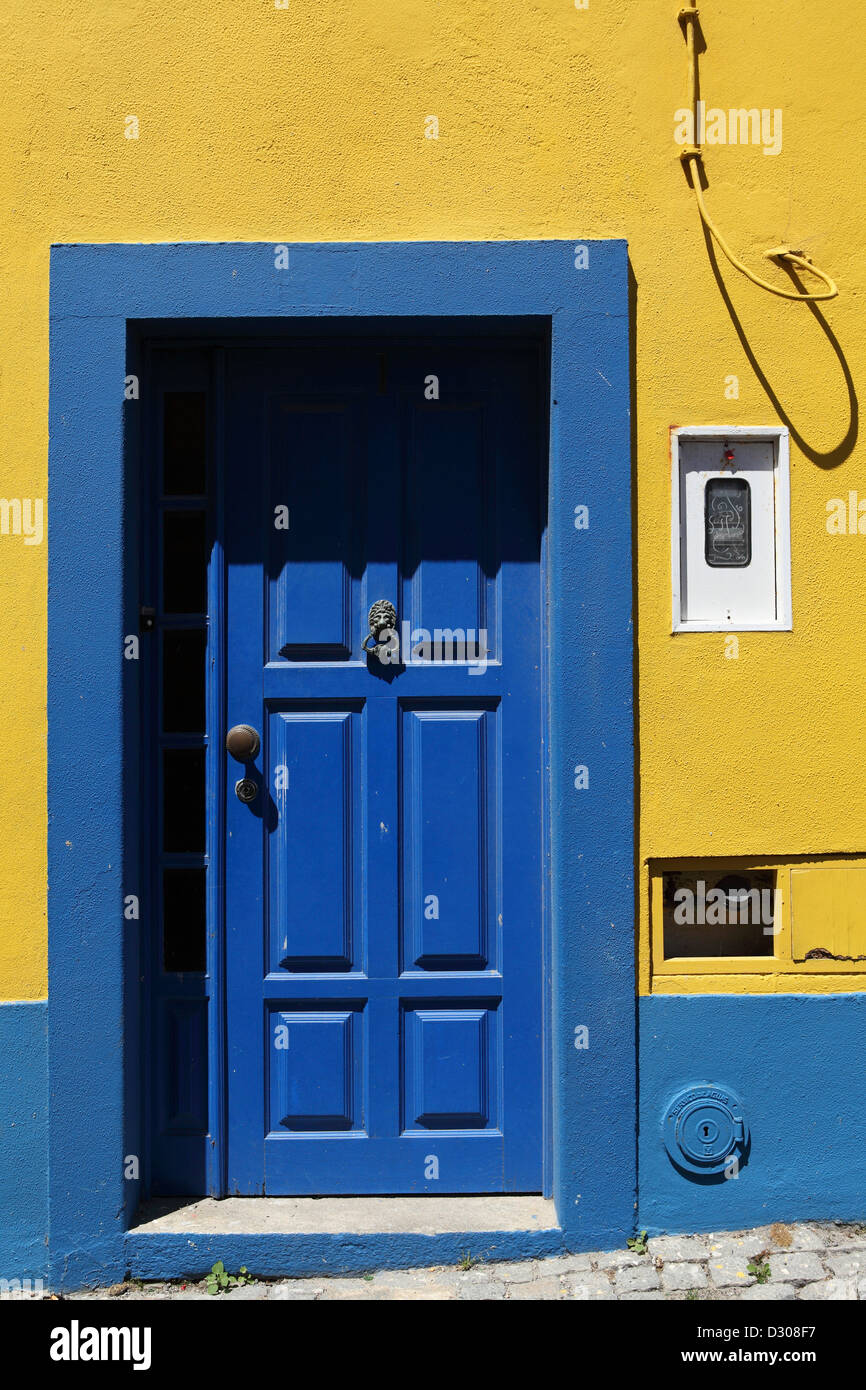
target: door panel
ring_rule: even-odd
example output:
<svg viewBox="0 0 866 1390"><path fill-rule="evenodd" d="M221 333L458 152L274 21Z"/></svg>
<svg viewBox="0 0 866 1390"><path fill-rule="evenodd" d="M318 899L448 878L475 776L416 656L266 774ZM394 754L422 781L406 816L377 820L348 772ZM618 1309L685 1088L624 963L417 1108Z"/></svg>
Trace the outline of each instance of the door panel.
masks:
<svg viewBox="0 0 866 1390"><path fill-rule="evenodd" d="M366 530L362 513L365 475L353 448L352 431L358 417L338 403L324 404L272 401L267 444L268 481L271 517L287 524L270 526L269 571L270 659L348 660L360 623L360 576L362 559L357 550ZM286 518L276 516L279 507L286 508ZM285 489L291 477L291 496Z"/></svg>
<svg viewBox="0 0 866 1390"><path fill-rule="evenodd" d="M495 456L484 448L484 419L480 404L463 407L429 403L412 408L405 468L403 531L405 546L402 617L414 628L496 631L491 601L495 593L498 565L492 541L497 534L496 497L494 482Z"/></svg>
<svg viewBox="0 0 866 1390"><path fill-rule="evenodd" d="M363 1021L360 1007L347 1009L339 1006L331 1009L284 1011L272 1011L270 1018L272 1039L279 1039L281 1027L291 1046L268 1048L271 1058L269 1131L277 1135L283 1130L293 1132L364 1131L363 1098Z"/></svg>
<svg viewBox="0 0 866 1390"><path fill-rule="evenodd" d="M407 1008L404 1013L404 1130L482 1130L499 1126L499 1112L496 1082L499 1071L499 1045L497 1009L487 1006L471 1009Z"/></svg>
<svg viewBox="0 0 866 1390"><path fill-rule="evenodd" d="M227 777L226 907L229 1191L265 1194L534 1191L542 1181L542 654L539 347L536 343L356 342L228 351L226 366L228 724L252 723L263 742L253 765L230 764ZM386 665L362 651L368 607L379 598L395 603L402 644L400 663ZM247 805L233 793L240 776L256 780L259 794ZM433 357L441 398L424 399Z"/></svg>
<svg viewBox="0 0 866 1390"><path fill-rule="evenodd" d="M267 880L269 887L270 971L350 971L359 954L362 929L361 870L360 846L364 835L360 793L363 707L352 710L295 709L270 711L268 746L274 775L275 826L267 841Z"/></svg>
<svg viewBox="0 0 866 1390"><path fill-rule="evenodd" d="M405 872L402 896L404 939L409 941L403 965L430 970L484 970L491 967L491 944L496 942L497 887L496 710L452 710L444 708L402 709L401 849Z"/></svg>

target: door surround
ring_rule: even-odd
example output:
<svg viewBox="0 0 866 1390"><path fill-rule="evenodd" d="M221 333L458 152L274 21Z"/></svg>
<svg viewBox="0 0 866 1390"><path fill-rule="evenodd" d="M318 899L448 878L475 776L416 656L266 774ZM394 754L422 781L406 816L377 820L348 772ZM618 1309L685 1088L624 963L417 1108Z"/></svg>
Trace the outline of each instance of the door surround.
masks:
<svg viewBox="0 0 866 1390"><path fill-rule="evenodd" d="M125 638L138 633L138 411L146 389L137 343L147 332L241 328L261 319L434 317L547 320L551 337L548 574L553 1193L559 1225L554 1232L509 1232L510 1257L547 1248L589 1249L621 1244L634 1225L636 1122L634 966L634 786L629 313L627 248L624 242L542 242L74 245L52 247L50 364L48 730L50 1280L53 1288L115 1282L130 1269L151 1278L200 1272L187 1234L160 1240L158 1251L131 1228L138 1203L135 1159L140 1157L139 1107L138 923L124 916L124 899L137 894L139 694L135 659L125 657ZM368 1239L279 1235L260 1272L342 1271L428 1262L429 1239L383 1232ZM461 1231L452 1235L454 1258L472 1239Z"/></svg>

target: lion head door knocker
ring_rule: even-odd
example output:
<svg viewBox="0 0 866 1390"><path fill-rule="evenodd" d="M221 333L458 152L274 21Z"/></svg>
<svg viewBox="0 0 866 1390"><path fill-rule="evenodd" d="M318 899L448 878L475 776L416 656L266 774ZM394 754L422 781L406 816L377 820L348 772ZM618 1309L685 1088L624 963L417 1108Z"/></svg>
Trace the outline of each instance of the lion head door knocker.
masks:
<svg viewBox="0 0 866 1390"><path fill-rule="evenodd" d="M393 605L388 600L378 600L370 607L368 615L369 633L362 643L363 650L370 654L375 653L382 662L390 661L390 653L394 650L392 641L382 639L386 633L392 636L396 632L397 614Z"/></svg>

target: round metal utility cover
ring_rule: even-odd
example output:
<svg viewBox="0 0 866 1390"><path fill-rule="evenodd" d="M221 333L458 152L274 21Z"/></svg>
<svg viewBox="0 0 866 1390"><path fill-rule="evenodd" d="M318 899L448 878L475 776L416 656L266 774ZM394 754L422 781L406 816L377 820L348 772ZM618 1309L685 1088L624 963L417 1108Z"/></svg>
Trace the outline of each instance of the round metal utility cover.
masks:
<svg viewBox="0 0 866 1390"><path fill-rule="evenodd" d="M663 1121L664 1142L669 1156L676 1165L692 1173L713 1174L723 1172L733 1156L739 1160L747 1147L749 1134L743 1108L737 1096L726 1088L710 1084L687 1087L674 1097L668 1106Z"/></svg>

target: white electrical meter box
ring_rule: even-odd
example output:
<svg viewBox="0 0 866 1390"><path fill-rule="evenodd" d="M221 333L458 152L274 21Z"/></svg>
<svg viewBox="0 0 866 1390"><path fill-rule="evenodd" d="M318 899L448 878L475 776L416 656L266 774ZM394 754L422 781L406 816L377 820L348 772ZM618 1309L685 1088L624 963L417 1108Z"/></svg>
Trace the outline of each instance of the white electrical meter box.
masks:
<svg viewBox="0 0 866 1390"><path fill-rule="evenodd" d="M776 429L743 429L686 428L672 431L673 498L672 537L673 632L782 630L791 628L789 472L787 431Z"/></svg>

